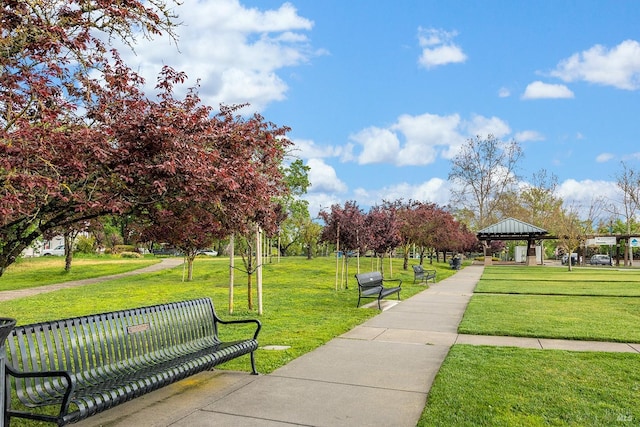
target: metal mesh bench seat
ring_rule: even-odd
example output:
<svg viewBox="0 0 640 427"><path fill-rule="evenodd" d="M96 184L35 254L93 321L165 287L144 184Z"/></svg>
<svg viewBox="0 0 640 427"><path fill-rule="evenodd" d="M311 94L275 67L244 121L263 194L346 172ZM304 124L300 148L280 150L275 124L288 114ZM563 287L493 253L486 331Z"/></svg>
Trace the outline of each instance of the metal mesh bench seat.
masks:
<svg viewBox="0 0 640 427"><path fill-rule="evenodd" d="M254 319L224 321L217 317L211 299L192 300L15 327L6 342L6 369L8 386L15 396L14 402L8 392L4 423L8 426L12 416L52 422L63 425L75 422L162 387L240 356L250 354L252 373L256 374L254 353L258 346L257 337L261 327L260 322ZM219 325L250 324L252 335L245 339L222 342L218 336Z"/></svg>
<svg viewBox="0 0 640 427"><path fill-rule="evenodd" d="M369 272L355 275L358 285L358 289L359 293L357 306L358 308L362 298L376 298L378 301L378 307L380 310L381 306L380 301L387 296L397 293L398 300L400 299L399 295L401 288L402 280L398 279L383 279L381 272ZM387 287L383 286L385 282L393 282L397 283L397 286Z"/></svg>

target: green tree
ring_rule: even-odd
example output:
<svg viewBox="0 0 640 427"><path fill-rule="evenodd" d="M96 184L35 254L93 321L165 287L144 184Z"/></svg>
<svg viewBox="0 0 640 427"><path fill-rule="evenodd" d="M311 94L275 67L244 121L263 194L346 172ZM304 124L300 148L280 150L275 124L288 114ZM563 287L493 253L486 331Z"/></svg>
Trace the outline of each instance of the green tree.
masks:
<svg viewBox="0 0 640 427"><path fill-rule="evenodd" d="M309 167L304 165L301 159L296 159L287 167L283 169L283 173L286 185L289 191L286 195L280 198L279 201L282 206L283 214L287 216L280 224L278 232L280 255L287 255L290 249L302 243L306 231L307 225L311 219L308 208L308 201L299 198L305 194L310 185L308 177Z"/></svg>

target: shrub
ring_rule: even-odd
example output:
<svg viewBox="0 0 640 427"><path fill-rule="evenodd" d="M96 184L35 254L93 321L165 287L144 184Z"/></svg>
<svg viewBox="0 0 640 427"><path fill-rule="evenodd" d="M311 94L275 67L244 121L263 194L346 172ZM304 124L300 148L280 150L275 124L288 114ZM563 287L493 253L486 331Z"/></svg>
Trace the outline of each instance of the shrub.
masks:
<svg viewBox="0 0 640 427"><path fill-rule="evenodd" d="M114 245L112 249L111 253L116 254L121 254L125 252L135 252L135 248L136 249L134 245Z"/></svg>
<svg viewBox="0 0 640 427"><path fill-rule="evenodd" d="M76 244L76 251L80 253L91 254L95 253L95 244L96 242L94 237L87 237L82 235L77 237Z"/></svg>
<svg viewBox="0 0 640 427"><path fill-rule="evenodd" d="M128 251L124 251L120 253L120 257L123 258L142 258L142 255L136 252Z"/></svg>

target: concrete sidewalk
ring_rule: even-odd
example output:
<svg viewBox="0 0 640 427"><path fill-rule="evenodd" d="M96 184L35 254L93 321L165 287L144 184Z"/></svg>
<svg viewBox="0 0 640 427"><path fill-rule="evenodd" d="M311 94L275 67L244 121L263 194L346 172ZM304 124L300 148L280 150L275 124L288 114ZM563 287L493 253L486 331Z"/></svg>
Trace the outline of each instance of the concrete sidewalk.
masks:
<svg viewBox="0 0 640 427"><path fill-rule="evenodd" d="M370 320L268 375L253 376L242 372L214 371L200 374L122 405L78 424L82 426L161 426L184 427L217 426L370 426L415 426L424 408L432 382L451 346L456 343L519 346L533 348L564 348L572 350L613 351L640 351L640 345L597 343L502 337L482 337L457 334L457 329L475 286L483 271L483 266L470 266L397 305L395 301L385 301L385 310Z"/></svg>

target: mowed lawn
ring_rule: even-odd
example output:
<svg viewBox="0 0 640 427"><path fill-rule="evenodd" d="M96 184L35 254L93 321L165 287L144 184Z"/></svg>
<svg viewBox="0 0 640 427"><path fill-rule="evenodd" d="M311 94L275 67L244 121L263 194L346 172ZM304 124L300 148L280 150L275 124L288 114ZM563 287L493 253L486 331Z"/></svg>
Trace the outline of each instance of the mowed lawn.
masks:
<svg viewBox="0 0 640 427"><path fill-rule="evenodd" d="M354 276L358 268L357 259L350 259L347 270L340 270L337 276L341 283L343 276L347 284L336 283L336 259L328 256L308 260L302 257L282 257L279 262L275 257L264 264L263 281L263 315L257 316L258 301L254 274L252 278L252 296L253 309L249 310L248 277L242 270L242 262L237 258L234 285L233 314L229 314L229 259L222 257L198 257L194 263L194 281L184 282L183 266L158 272L136 275L123 278L0 303L0 317L13 317L20 324L57 319L202 297L211 297L219 316L224 319L247 318L260 318L263 325L259 338L261 346L274 345L291 347L283 351L259 350L256 357L258 371L268 373L378 314L378 309L356 309L358 293ZM383 266L386 278L403 279L401 300L427 288L424 284L413 284L413 269L402 270L402 259L394 259L392 266L387 259ZM13 288L16 282L24 282L23 272L7 272L0 280L0 290ZM361 258L360 267L362 272L381 269L380 265L373 258ZM29 274L35 277L33 286L48 280L49 266L41 272L42 280L37 279L39 264L33 263ZM248 360L242 358L224 364L229 369L249 371ZM454 274L447 263L434 264L428 268L437 268L439 280ZM92 267L78 264L73 266L77 276L83 269L88 276ZM234 335L223 335L223 339L233 339ZM62 270L63 263L56 268Z"/></svg>
<svg viewBox="0 0 640 427"><path fill-rule="evenodd" d="M0 291L23 289L71 281L105 276L127 272L146 267L161 262L160 258L151 257L139 258L123 258L116 255L88 256L80 255L73 258L69 272L64 270L65 262L64 257L50 256L20 259L9 267L0 279Z"/></svg>
<svg viewBox="0 0 640 427"><path fill-rule="evenodd" d="M640 425L640 355L631 348L629 353L584 352L461 345L454 345L433 383L419 426L613 426ZM486 268L459 328L460 333L629 342L640 342L640 335L637 330L640 319L640 271L599 270L588 268L578 268L571 272L558 268L496 266Z"/></svg>
<svg viewBox="0 0 640 427"><path fill-rule="evenodd" d="M459 329L460 333L475 334L610 341L640 343L640 271L608 269L577 268L570 272L563 268L521 267L491 267L486 269L476 288L476 293L471 300Z"/></svg>

